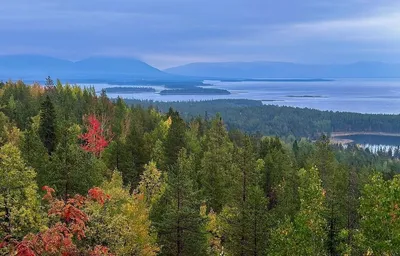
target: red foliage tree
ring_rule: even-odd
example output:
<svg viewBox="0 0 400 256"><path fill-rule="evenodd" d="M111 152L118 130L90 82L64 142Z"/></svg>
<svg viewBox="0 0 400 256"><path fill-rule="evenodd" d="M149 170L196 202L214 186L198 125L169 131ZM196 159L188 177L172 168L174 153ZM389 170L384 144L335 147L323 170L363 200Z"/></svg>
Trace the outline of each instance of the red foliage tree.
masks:
<svg viewBox="0 0 400 256"><path fill-rule="evenodd" d="M48 211L48 216L58 220L55 224L44 231L34 234L30 234L24 237L23 241L17 241L10 238L5 238L0 244L0 248L9 246L10 254L18 256L60 255L65 256L83 255L96 256L112 256L107 247L97 245L91 250L82 251L77 248L74 239L82 240L85 236L86 224L89 219L87 215L82 209L89 200L95 201L103 205L109 197L99 188L94 188L88 191L88 197L78 195L66 201L55 199L52 194L55 190L45 185L42 189L47 192L43 198L50 203L50 207Z"/></svg>
<svg viewBox="0 0 400 256"><path fill-rule="evenodd" d="M87 128L87 132L78 137L84 141L83 146L81 146L84 151L90 152L97 156L99 156L103 150L107 147L110 141L111 133L109 128L105 129L102 126L101 122L97 119L95 115L90 115L86 118Z"/></svg>

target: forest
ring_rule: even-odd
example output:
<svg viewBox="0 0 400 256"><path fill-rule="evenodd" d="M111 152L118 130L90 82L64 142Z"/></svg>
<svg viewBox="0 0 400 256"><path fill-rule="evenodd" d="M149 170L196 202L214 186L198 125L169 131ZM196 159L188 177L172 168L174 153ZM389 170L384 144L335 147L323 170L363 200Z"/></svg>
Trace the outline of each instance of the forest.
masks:
<svg viewBox="0 0 400 256"><path fill-rule="evenodd" d="M329 134L333 132L377 132L400 133L400 115L380 114L367 114L325 111L304 108L284 107L272 105L263 105L262 101L237 99L229 100L219 100L192 102L168 102L146 101L127 99L127 103L147 107L153 106L166 113L170 107L178 110L183 118L188 121L199 116L201 116L206 119L219 113L223 116L226 126L230 129L238 129L245 132L253 134L272 135L281 137L294 136L298 138L304 137L316 139L323 134Z"/></svg>
<svg viewBox="0 0 400 256"><path fill-rule="evenodd" d="M122 99L110 100L104 91L98 96L94 89L56 83L49 79L45 85L36 84L28 85L21 81L0 83L0 255L34 256L39 255L141 255L148 256L224 255L241 256L254 255L398 255L400 251L400 168L399 153L393 155L383 152L372 153L356 146L331 145L325 129L316 130L304 124L311 119L315 122L329 118L333 124L353 129L370 126L374 130L378 124L389 129L397 129L396 116L369 116L304 110L304 117L296 116L301 110L268 106L233 106L217 113L207 110L209 114L200 113L189 118L177 111L176 105L162 113L158 108L129 104ZM278 120L271 123L298 130L291 138L280 139L286 131L250 130L251 124L244 124L246 114L255 123L270 122L264 109ZM316 141L310 140L307 135L315 135L320 135ZM237 126L226 125L236 117ZM242 115L229 115L240 110ZM240 130L240 125L250 128Z"/></svg>

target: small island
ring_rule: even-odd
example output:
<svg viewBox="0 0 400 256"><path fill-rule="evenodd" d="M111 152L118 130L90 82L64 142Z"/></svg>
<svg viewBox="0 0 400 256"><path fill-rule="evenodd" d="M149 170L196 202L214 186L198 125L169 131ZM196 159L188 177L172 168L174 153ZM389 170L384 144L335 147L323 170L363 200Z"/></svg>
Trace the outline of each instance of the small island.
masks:
<svg viewBox="0 0 400 256"><path fill-rule="evenodd" d="M266 79L261 78L257 79L228 79L224 78L219 80L222 82L330 82L335 80L329 79L313 78L309 79L305 78L306 79L272 79L264 78Z"/></svg>
<svg viewBox="0 0 400 256"><path fill-rule="evenodd" d="M318 95L289 95L285 97L296 98L324 98L324 96Z"/></svg>
<svg viewBox="0 0 400 256"><path fill-rule="evenodd" d="M208 88L194 87L192 88L178 89L164 90L160 92L160 95L230 95L231 93L227 90L222 89Z"/></svg>
<svg viewBox="0 0 400 256"><path fill-rule="evenodd" d="M105 91L108 93L148 93L155 92L157 91L153 88L149 87L111 87L109 88L105 88Z"/></svg>

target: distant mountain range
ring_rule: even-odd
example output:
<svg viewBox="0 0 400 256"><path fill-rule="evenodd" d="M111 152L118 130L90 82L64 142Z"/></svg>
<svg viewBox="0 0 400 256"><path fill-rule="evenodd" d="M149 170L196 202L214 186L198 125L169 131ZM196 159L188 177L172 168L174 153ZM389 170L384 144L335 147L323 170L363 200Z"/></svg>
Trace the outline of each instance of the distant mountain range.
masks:
<svg viewBox="0 0 400 256"><path fill-rule="evenodd" d="M316 65L300 64L285 62L223 62L219 63L194 63L166 69L164 71L171 74L186 76L190 76L214 78L234 78L238 79L247 78L336 78L400 78L400 64L391 64L379 62L358 62L350 64L336 65Z"/></svg>
<svg viewBox="0 0 400 256"><path fill-rule="evenodd" d="M377 62L360 62L344 65L311 65L281 62L236 62L214 63L194 63L162 70L153 67L142 61L131 58L103 57L94 57L75 62L39 55L10 55L8 56L0 56L0 80L14 80L21 79L29 81L42 81L48 76L70 82L111 83L129 83L141 81L186 81L199 81L203 79L270 79L285 78L289 79L341 78L400 78L400 64L392 64Z"/></svg>
<svg viewBox="0 0 400 256"><path fill-rule="evenodd" d="M41 81L49 75L54 78L58 78L64 81L96 81L100 82L113 81L117 81L121 82L126 81L142 79L175 79L177 76L165 73L139 60L130 58L96 57L90 58L75 62L50 57L34 55L12 55L8 56L0 56L0 79L6 80L11 79L37 80Z"/></svg>

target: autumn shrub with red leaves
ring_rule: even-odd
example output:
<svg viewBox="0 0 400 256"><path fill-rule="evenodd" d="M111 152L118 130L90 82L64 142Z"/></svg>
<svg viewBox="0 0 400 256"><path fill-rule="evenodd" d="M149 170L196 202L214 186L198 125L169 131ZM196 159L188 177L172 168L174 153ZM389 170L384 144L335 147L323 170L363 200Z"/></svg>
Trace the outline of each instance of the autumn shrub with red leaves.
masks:
<svg viewBox="0 0 400 256"><path fill-rule="evenodd" d="M70 256L78 255L101 256L112 256L107 247L98 245L89 250L83 250L78 248L74 241L85 239L86 224L89 220L88 216L82 209L88 201L95 201L102 205L110 198L101 189L96 187L89 190L88 197L77 195L64 201L53 197L54 189L44 185L43 189L46 193L42 199L49 202L50 207L48 211L48 216L55 219L56 223L44 231L37 234L30 234L24 237L23 241L18 241L14 240L10 237L4 238L0 245L0 249L8 246L10 255L23 256L55 255Z"/></svg>
<svg viewBox="0 0 400 256"><path fill-rule="evenodd" d="M102 123L97 119L95 115L90 115L85 118L87 132L80 135L79 138L84 142L81 146L83 150L92 153L96 156L100 156L101 152L108 146L112 136L110 128L106 128L102 127Z"/></svg>

